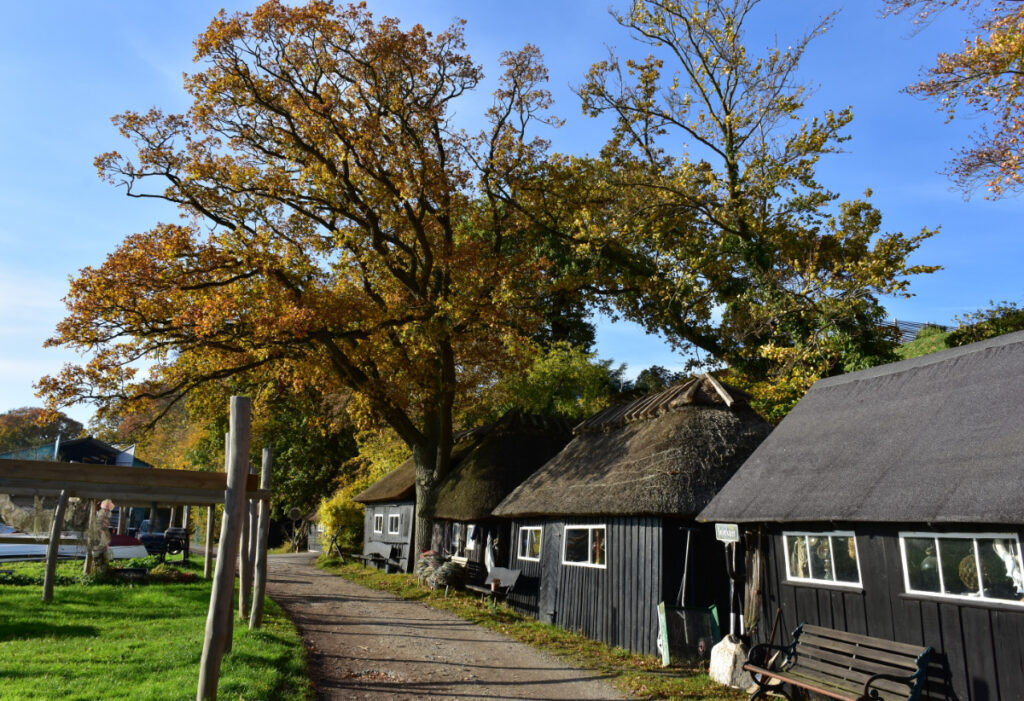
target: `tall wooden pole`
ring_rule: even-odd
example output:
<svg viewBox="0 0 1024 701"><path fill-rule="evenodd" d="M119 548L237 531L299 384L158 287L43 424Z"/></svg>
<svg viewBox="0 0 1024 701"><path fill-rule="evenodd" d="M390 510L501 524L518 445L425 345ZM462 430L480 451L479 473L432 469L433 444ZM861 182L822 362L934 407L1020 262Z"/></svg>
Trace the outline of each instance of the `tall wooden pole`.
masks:
<svg viewBox="0 0 1024 701"><path fill-rule="evenodd" d="M187 563L189 559L190 549L190 538L189 534L190 520L190 507L186 505L182 507L182 525L185 532L184 535L184 542L182 554L182 562Z"/></svg>
<svg viewBox="0 0 1024 701"><path fill-rule="evenodd" d="M85 556L83 566L83 574L87 575L92 573L94 569L94 558L92 544L92 540L95 529L96 519L96 500L90 500L87 503L88 515L87 529L83 539L85 550Z"/></svg>
<svg viewBox="0 0 1024 701"><path fill-rule="evenodd" d="M230 403L230 458L231 468L227 474L227 487L225 493L225 509L204 640L197 691L197 701L216 698L222 656L230 630L227 625L231 618L234 587L234 565L237 554L242 516L244 512L246 489L246 477L250 444L250 401L247 397L233 396Z"/></svg>
<svg viewBox="0 0 1024 701"><path fill-rule="evenodd" d="M49 541L47 549L42 600L47 602L52 600L56 566L65 512L68 500L67 490L61 490L54 513L51 525Z"/></svg>
<svg viewBox="0 0 1024 701"><path fill-rule="evenodd" d="M251 605L253 574L253 562L250 558L250 546L252 526L250 516L250 501L247 496L243 503L242 526L239 541L239 582L238 615L243 621L248 618Z"/></svg>
<svg viewBox="0 0 1024 701"><path fill-rule="evenodd" d="M216 512L214 505L207 506L207 523L205 547L204 562L204 579L210 579L212 567L212 558L213 538L214 524Z"/></svg>
<svg viewBox="0 0 1024 701"><path fill-rule="evenodd" d="M118 504L118 514L117 535L127 535L128 529L128 524L130 517L131 509L122 504Z"/></svg>
<svg viewBox="0 0 1024 701"><path fill-rule="evenodd" d="M261 627L262 621L267 575L267 549L270 515L270 500L265 498L259 501L258 523L256 530L254 593L249 624L250 629ZM262 464L260 490L267 490L271 489L272 455L270 448L264 448L262 454Z"/></svg>
<svg viewBox="0 0 1024 701"><path fill-rule="evenodd" d="M234 618L232 613L233 591L229 599L225 613L226 637L224 648L224 654L230 654L233 646L233 634ZM232 448L232 435L230 432L225 434L225 474L231 473L233 467ZM232 567L232 579L238 576L237 563L232 562L228 564ZM222 535L224 520L227 518L226 513L226 502L225 504L225 512L222 516ZM220 548L221 543L218 543L218 561L222 552Z"/></svg>

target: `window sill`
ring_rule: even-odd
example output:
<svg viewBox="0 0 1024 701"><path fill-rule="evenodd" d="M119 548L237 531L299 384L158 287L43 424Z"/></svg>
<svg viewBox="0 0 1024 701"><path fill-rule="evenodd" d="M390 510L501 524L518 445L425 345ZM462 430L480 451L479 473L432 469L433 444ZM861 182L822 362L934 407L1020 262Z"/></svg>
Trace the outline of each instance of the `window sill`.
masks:
<svg viewBox="0 0 1024 701"><path fill-rule="evenodd" d="M839 585L822 582L806 581L799 581L783 580L782 585L800 588L807 588L820 589L829 591L863 595L864 591L863 586L854 585L850 586Z"/></svg>
<svg viewBox="0 0 1024 701"><path fill-rule="evenodd" d="M929 602L994 610L1010 611L1024 614L1024 601L1014 602L1004 600L986 599L936 595L932 596L920 593L904 593L898 595L901 600L923 602Z"/></svg>

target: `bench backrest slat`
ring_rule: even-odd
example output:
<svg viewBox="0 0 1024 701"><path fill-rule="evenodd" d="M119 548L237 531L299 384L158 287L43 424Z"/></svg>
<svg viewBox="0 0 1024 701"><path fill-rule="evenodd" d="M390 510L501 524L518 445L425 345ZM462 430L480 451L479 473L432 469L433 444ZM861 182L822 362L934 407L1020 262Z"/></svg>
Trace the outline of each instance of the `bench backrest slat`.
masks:
<svg viewBox="0 0 1024 701"><path fill-rule="evenodd" d="M873 648L898 654L908 655L915 658L924 652L926 647L891 641L873 637L825 628L808 624L802 626L803 633L850 643L859 644L865 647Z"/></svg>
<svg viewBox="0 0 1024 701"><path fill-rule="evenodd" d="M855 644L825 639L811 635L805 634L800 637L801 650L806 654L814 654L813 649L837 654L848 660L852 657L856 658L853 664L858 666L862 664L872 668L873 673L894 670L905 670L908 674L914 672L918 666L916 661L921 651L912 657L905 655L900 655L882 651L876 648L868 648ZM882 667L885 669L878 669L874 667Z"/></svg>

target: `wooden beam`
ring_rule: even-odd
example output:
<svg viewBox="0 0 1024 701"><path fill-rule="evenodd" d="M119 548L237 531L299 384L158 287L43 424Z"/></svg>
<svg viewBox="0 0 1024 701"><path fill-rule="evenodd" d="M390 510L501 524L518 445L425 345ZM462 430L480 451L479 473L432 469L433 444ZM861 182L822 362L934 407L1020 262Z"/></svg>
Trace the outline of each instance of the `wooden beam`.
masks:
<svg viewBox="0 0 1024 701"><path fill-rule="evenodd" d="M267 575L268 558L267 549L270 515L270 499L260 499L259 504L258 524L256 530L255 566L254 579L254 593L249 623L250 629L260 628L262 622ZM261 480L260 485L261 491L269 492L271 487L272 463L272 454L270 448L264 448L262 454Z"/></svg>
<svg viewBox="0 0 1024 701"><path fill-rule="evenodd" d="M213 538L214 524L216 513L214 505L207 506L207 523L204 558L204 579L210 579L212 570L212 560Z"/></svg>
<svg viewBox="0 0 1024 701"><path fill-rule="evenodd" d="M156 502L163 506L171 506L195 505L204 506L223 503L224 486L212 489L200 488L177 488L162 486L126 486L115 484L85 483L71 480L62 483L21 479L11 479L0 476L0 493L17 495L49 497L58 496L62 490L67 490L69 495L84 499L111 499L115 501L140 503ZM259 499L264 497L257 488L248 493L250 497Z"/></svg>
<svg viewBox="0 0 1024 701"><path fill-rule="evenodd" d="M49 544L47 549L42 600L46 602L52 601L55 575L55 571L65 512L68 500L68 495L67 491L62 491L59 496L51 525Z"/></svg>
<svg viewBox="0 0 1024 701"><path fill-rule="evenodd" d="M197 691L197 701L216 699L221 660L225 645L225 636L228 632L227 624L231 617L234 588L234 563L237 556L239 532L246 497L245 483L250 445L250 400L246 397L232 396L230 406L230 456L231 468L227 474L225 498L225 509L204 640Z"/></svg>
<svg viewBox="0 0 1024 701"><path fill-rule="evenodd" d="M160 486L181 489L218 490L223 491L225 487L225 474L218 472L207 472L75 463L62 463L42 461L2 460L0 464L0 478L28 480L35 482L59 482L70 481L107 485L156 487ZM252 475L245 478L245 490L255 490L258 486L258 476Z"/></svg>

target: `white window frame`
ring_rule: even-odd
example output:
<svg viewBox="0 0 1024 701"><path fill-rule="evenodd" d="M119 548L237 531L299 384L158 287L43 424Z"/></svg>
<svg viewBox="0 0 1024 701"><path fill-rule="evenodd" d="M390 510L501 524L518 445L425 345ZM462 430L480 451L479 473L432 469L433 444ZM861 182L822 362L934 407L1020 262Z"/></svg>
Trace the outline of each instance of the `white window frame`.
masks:
<svg viewBox="0 0 1024 701"><path fill-rule="evenodd" d="M849 589L863 590L860 554L855 531L783 531L782 535L787 581L797 583L839 587ZM858 580L856 583L815 577L797 577L790 570L789 537L829 537L829 552L832 563L832 572L836 572L832 536L847 538L853 538L855 550ZM810 561L808 561L808 572L813 575L810 566ZM805 542L805 548L809 546Z"/></svg>
<svg viewBox="0 0 1024 701"><path fill-rule="evenodd" d="M471 551L475 549L476 541L475 537L478 526L475 524L467 524L466 543L464 547L464 551Z"/></svg>
<svg viewBox="0 0 1024 701"><path fill-rule="evenodd" d="M388 519L388 535L396 535L400 534L400 514L389 514ZM394 529L392 529L392 524L394 524Z"/></svg>
<svg viewBox="0 0 1024 701"><path fill-rule="evenodd" d="M539 562L543 551L543 526L520 526L518 531L517 544L517 559L522 561ZM537 532L536 541L538 544L538 553L537 557L531 557L522 553L523 546L522 535L524 530Z"/></svg>
<svg viewBox="0 0 1024 701"><path fill-rule="evenodd" d="M607 529L605 524L574 524L570 525L566 525L563 530L562 547L562 565L596 568L604 570L607 566L608 555L607 538ZM605 550L605 562L601 564L586 562L566 561L567 542L568 543L567 531L572 530L588 530L588 552L592 557L593 551L593 531L598 529L602 530L604 534Z"/></svg>
<svg viewBox="0 0 1024 701"><path fill-rule="evenodd" d="M981 533L959 532L907 532L899 531L900 550L905 592L913 596L946 600L980 602L1008 605L1018 607L1024 607L1024 601L987 597L984 594L982 570L977 543L978 539L995 539L1012 540L1017 544L1018 566L1024 567L1024 554L1021 550L1021 543L1017 533L995 533L989 532ZM905 538L929 538L935 541L943 538L949 539L972 540L973 552L977 566L979 591L974 594L954 594L911 589L905 543ZM936 541L936 561L939 577L940 587L945 590L944 576L942 572L941 553Z"/></svg>
<svg viewBox="0 0 1024 701"><path fill-rule="evenodd" d="M373 533L383 533L384 518L383 514L374 514L374 520Z"/></svg>

